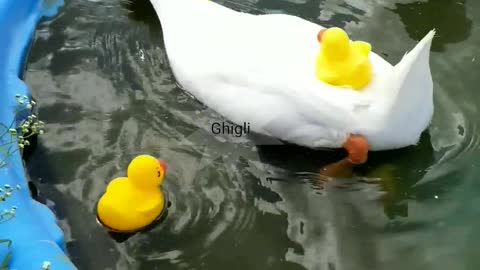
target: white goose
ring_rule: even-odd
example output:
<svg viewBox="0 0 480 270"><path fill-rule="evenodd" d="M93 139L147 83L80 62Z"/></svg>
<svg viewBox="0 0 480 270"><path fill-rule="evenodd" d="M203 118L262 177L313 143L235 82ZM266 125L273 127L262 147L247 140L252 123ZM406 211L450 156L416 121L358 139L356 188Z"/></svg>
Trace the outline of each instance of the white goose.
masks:
<svg viewBox="0 0 480 270"><path fill-rule="evenodd" d="M384 150L400 148L416 144L421 134L428 126L433 114L432 81L429 64L430 47L434 34L433 30L409 53L395 67L374 53L369 53L372 75L370 83L360 91L331 85L318 80L315 74L315 66L320 46L316 36L323 27L297 17L288 15L254 15L238 12L207 0L151 0L162 25L166 50L171 67L178 82L199 100L236 124L249 122L252 130L296 144L313 148L323 147L334 148L345 147L354 134L369 142L366 150ZM357 151L364 151L357 147Z"/></svg>

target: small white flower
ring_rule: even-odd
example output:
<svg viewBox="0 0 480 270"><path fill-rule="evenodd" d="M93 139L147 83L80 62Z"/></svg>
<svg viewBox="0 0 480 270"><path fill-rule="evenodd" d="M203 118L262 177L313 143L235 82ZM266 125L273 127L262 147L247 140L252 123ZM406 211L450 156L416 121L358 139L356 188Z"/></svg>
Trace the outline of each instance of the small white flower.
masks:
<svg viewBox="0 0 480 270"><path fill-rule="evenodd" d="M32 106L29 102L26 106L26 109L30 109L28 110L32 109Z"/></svg>
<svg viewBox="0 0 480 270"><path fill-rule="evenodd" d="M4 187L6 189L11 189L11 186L9 184L5 184Z"/></svg>
<svg viewBox="0 0 480 270"><path fill-rule="evenodd" d="M44 132L45 131L41 130L39 132L40 136L42 134L44 134Z"/></svg>
<svg viewBox="0 0 480 270"><path fill-rule="evenodd" d="M16 185L16 189L19 190L21 189L21 186L20 185Z"/></svg>
<svg viewBox="0 0 480 270"><path fill-rule="evenodd" d="M42 270L49 270L51 265L51 262L47 261L44 261L42 265Z"/></svg>
<svg viewBox="0 0 480 270"><path fill-rule="evenodd" d="M19 148L23 149L25 145L21 143L18 144Z"/></svg>

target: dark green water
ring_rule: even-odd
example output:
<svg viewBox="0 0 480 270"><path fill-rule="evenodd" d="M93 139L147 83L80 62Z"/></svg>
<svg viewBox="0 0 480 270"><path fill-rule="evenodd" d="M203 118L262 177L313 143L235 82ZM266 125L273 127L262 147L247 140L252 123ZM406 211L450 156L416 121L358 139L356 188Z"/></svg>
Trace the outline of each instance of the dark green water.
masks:
<svg viewBox="0 0 480 270"><path fill-rule="evenodd" d="M431 64L435 87L435 115L431 126L418 146L403 150L372 154L368 163L356 171L357 176L382 179L376 184L355 181L336 181L320 187L313 183L319 167L340 157L343 153L317 152L292 146L257 146L251 137L234 138L208 136L211 122L223 119L177 87L165 56L160 25L147 1L139 0L130 6L119 0L69 0L55 18L41 22L29 59L27 81L40 105L40 115L47 124L47 134L42 137L36 152L28 161L29 171L44 197L55 203L54 208L66 233L69 253L80 269L96 270L111 269L188 269L357 270L386 269L391 270L418 269L425 270L480 269L480 163L478 95L480 60L480 2L475 0L384 1L376 0L293 0L289 1L271 0L223 2L227 6L254 13L290 13L324 25L345 27L354 39L370 40L376 52L394 64L430 29L437 28L437 36L432 47ZM123 175L131 158L143 152L167 160L168 170L164 185L172 204L165 221L148 233L138 234L118 244L96 223L94 209L96 201L112 178Z"/></svg>

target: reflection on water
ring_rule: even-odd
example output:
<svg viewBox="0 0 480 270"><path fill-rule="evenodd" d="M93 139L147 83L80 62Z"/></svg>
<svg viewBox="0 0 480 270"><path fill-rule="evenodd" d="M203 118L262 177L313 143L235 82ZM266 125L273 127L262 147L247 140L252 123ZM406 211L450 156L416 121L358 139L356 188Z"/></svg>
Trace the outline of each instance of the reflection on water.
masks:
<svg viewBox="0 0 480 270"><path fill-rule="evenodd" d="M421 40L426 33L434 27L436 30L436 41L432 45L432 51L445 50L444 46L451 43L457 43L465 40L471 35L472 21L466 16L466 11L465 0L456 1L446 0L429 0L425 2L417 2L406 4L397 4L395 11L401 18L410 37L415 40Z"/></svg>
<svg viewBox="0 0 480 270"><path fill-rule="evenodd" d="M326 26L343 25L354 37L371 41L375 51L394 64L432 27L441 35L435 39L432 57L436 111L431 127L417 146L395 151L372 153L369 162L356 170L356 179L327 181L318 178L318 168L343 156L341 152L317 151L289 145L257 146L258 139L253 136L237 138L210 136L210 124L223 118L178 87L170 70L164 49L160 24L147 0L136 0L130 3L119 0L89 1L69 0L56 17L45 21L39 26L26 73L27 81L40 104L40 115L47 123L48 135L42 137L37 150L29 161L29 169L43 196L55 202L54 208L67 235L69 253L80 269L323 269L361 270L366 269L478 269L480 262L476 253L479 247L476 237L480 236L477 205L479 163L477 76L474 71L480 68L475 58L480 51L474 44L480 44L479 21L472 15L480 11L479 1L434 0L424 1L403 0L393 1L360 0L248 1L230 0L218 1L232 8L252 13L291 13ZM164 222L148 232L136 234L123 243L116 243L95 221L94 206L109 180L124 174L130 159L143 152L166 160L169 167L164 186L172 205Z"/></svg>

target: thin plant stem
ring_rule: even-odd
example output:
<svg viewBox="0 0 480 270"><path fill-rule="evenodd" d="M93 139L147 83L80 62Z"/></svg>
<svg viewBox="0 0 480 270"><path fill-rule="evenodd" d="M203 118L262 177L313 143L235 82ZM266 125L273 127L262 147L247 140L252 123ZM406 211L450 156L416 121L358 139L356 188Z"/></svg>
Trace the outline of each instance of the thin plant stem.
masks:
<svg viewBox="0 0 480 270"><path fill-rule="evenodd" d="M6 154L5 153L5 158L3 159L4 163L10 156L19 151L19 148L17 148L13 151L11 151L11 146ZM1 161L0 163L1 165Z"/></svg>
<svg viewBox="0 0 480 270"><path fill-rule="evenodd" d="M8 128L5 124L1 123L0 122L0 126L4 127L5 129L9 129Z"/></svg>
<svg viewBox="0 0 480 270"><path fill-rule="evenodd" d="M9 145L14 143L18 141L11 141L3 144L0 144L0 147ZM1 148L0 151L2 151Z"/></svg>
<svg viewBox="0 0 480 270"><path fill-rule="evenodd" d="M1 214L0 219L0 224L3 223L4 223L14 218L15 215L9 214Z"/></svg>

